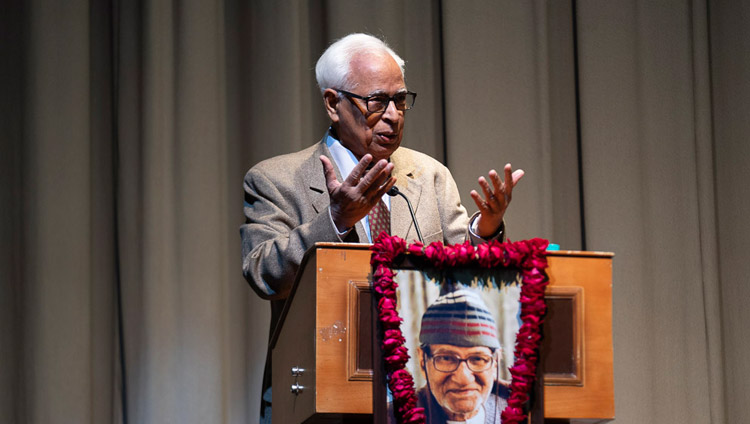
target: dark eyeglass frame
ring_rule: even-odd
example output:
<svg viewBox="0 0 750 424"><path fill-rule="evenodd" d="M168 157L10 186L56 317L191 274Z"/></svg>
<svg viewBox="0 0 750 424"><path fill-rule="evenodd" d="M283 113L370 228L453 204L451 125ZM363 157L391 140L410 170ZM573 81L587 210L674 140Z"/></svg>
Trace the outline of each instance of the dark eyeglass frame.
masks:
<svg viewBox="0 0 750 424"><path fill-rule="evenodd" d="M483 355L471 355L467 358L464 359L454 355L440 354L435 355L429 355L429 359L430 359L435 369L440 372L449 373L455 372L460 366L462 362L465 362L469 370L475 373L483 372L489 370L493 365L495 360L495 356L493 355L489 357L490 359L486 367L479 369L474 369L470 361L471 359L476 358L487 358ZM457 360L456 364L454 368L450 370L446 369L440 369L437 364L436 357L445 357L452 358Z"/></svg>
<svg viewBox="0 0 750 424"><path fill-rule="evenodd" d="M361 96L344 90L336 89L336 91L347 96L359 99L364 101L366 106L366 110L371 113L380 113L386 111L391 101L396 108L401 111L410 110L414 105L417 93L409 91L396 93L394 96L389 96L382 94L378 94L370 96ZM371 105L370 100L378 99L379 103L383 101L387 98L387 102L383 103L381 108L375 110L371 110ZM397 96L405 96L404 101L402 108L397 101ZM407 100L411 97L411 101Z"/></svg>

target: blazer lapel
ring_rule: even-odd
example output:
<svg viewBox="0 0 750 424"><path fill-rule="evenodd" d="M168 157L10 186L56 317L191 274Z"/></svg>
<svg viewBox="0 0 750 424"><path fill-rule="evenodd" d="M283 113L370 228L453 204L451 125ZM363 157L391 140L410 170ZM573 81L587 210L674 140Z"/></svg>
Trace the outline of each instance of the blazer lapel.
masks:
<svg viewBox="0 0 750 424"><path fill-rule="evenodd" d="M333 161L329 152L324 142L319 142L311 157L305 163L305 168L303 172L304 179L309 182L308 191L309 198L316 213L320 213L328 207L330 202L327 190L324 172L319 157L323 154ZM336 168L337 177L339 172Z"/></svg>
<svg viewBox="0 0 750 424"><path fill-rule="evenodd" d="M328 157L334 167L337 179L341 182L343 178L331 155L329 150L325 143L326 138L328 133L318 144L311 158L307 160L304 173L306 181L310 181L308 190L312 206L316 213L323 213L330 204L330 200L322 165L319 158L322 154ZM345 239L346 242L352 242L367 241L367 235L362 224L357 222L353 231L349 233Z"/></svg>

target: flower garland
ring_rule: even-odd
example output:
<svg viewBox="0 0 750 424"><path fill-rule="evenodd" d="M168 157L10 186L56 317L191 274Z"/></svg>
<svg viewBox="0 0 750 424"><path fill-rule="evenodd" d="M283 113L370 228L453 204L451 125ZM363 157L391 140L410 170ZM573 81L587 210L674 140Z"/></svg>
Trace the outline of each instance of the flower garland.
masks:
<svg viewBox="0 0 750 424"><path fill-rule="evenodd" d="M534 381L541 337L540 331L546 309L544 291L548 281L545 271L547 264L545 251L549 241L541 239L504 243L493 241L474 246L470 242L449 246L436 241L426 246L418 242L408 246L402 238L381 233L372 247L373 284L378 300L378 315L383 334L382 349L387 379L393 398L393 409L398 423L409 424L424 424L426 417L424 408L417 406L413 377L405 368L409 357L400 325L402 321L396 309L397 298L396 294L397 284L393 278L395 274L391 268L396 259L403 255L421 259L439 270L462 265L477 264L483 268L514 268L520 270L523 282L520 295L522 324L517 335L515 350L515 363L510 369L511 378L511 393L501 417L503 424L520 423L526 419L524 404L529 400L529 392Z"/></svg>

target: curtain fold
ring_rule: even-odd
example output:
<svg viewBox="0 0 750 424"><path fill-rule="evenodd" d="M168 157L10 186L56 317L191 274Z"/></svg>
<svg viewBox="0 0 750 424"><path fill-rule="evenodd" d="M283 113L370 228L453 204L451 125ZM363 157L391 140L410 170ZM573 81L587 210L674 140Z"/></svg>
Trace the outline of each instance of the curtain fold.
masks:
<svg viewBox="0 0 750 424"><path fill-rule="evenodd" d="M242 179L246 170L262 159L307 147L320 139L328 124L314 76L314 62L332 40L358 30L381 36L406 59L407 85L420 96L408 115L403 143L449 164L469 211L475 208L468 194L479 176L510 162L528 172L516 190L507 219L511 239L545 237L567 249L614 250L614 315L616 422L741 422L750 403L742 385L750 373L744 361L748 264L742 247L750 232L742 213L747 205L748 122L741 113L750 102L747 80L748 8L738 0L727 3L679 0L667 2L530 1L349 1L288 2L223 0L12 2L0 13L1 61L0 238L0 417L11 423L64 422L95 423L256 423L271 308L254 295L241 276L238 227L242 220Z"/></svg>
<svg viewBox="0 0 750 424"><path fill-rule="evenodd" d="M707 383L711 423L726 423L724 376L726 367L722 359L724 351L732 347L724 344L721 321L721 295L716 207L716 195L714 178L716 172L712 118L711 89L708 5L701 1L693 1L690 6L693 66L693 102L695 123L696 185L699 195L698 204L700 248L700 266L705 323L705 342L708 379Z"/></svg>
<svg viewBox="0 0 750 424"><path fill-rule="evenodd" d="M642 420L644 415L654 422L722 422L722 391L717 382L722 371L719 359L722 342L716 314L718 288L715 261L716 230L712 211L704 209L713 202L713 186L705 183L713 178L712 139L710 132L711 105L708 100L705 11L689 2L652 3L644 2L623 3L614 8L599 2L579 2L579 46L584 186L588 246L617 252L614 281L615 384L617 388L616 415L625 422Z"/></svg>
<svg viewBox="0 0 750 424"><path fill-rule="evenodd" d="M138 131L124 128L120 136L123 151L120 172L123 181L133 183L136 187L123 188L122 207L133 212L133 216L123 216L123 225L134 230L123 243L123 294L129 422L244 422L251 420L249 412L256 404L249 395L259 392L261 368L247 366L248 353L264 349L248 344L255 335L253 321L265 318L250 309L250 294L240 275L233 272L240 264L235 249L236 229L228 231L239 218L242 204L228 180L242 180L228 171L235 169L227 141L227 84L225 80L225 10L222 2L178 2L149 2L125 15L133 21L121 21L126 38L140 38L136 50L128 53L138 55L143 67L131 69L128 61L121 61L121 93L130 84L137 94L122 104L123 109L140 127Z"/></svg>
<svg viewBox="0 0 750 424"><path fill-rule="evenodd" d="M23 323L20 311L23 274L23 217L24 213L22 164L24 155L22 142L24 131L24 93L23 86L25 71L25 21L26 13L23 0L6 1L3 13L0 13L0 39L12 41L0 43L0 122L0 290L0 359L0 415L17 422L23 409L19 392L24 388L20 385L23 353L22 345Z"/></svg>
<svg viewBox="0 0 750 424"><path fill-rule="evenodd" d="M750 286L747 279L750 274L750 262L746 260L745 247L750 236L750 223L744 219L745 211L750 210L750 187L746 182L750 176L750 169L747 165L750 158L750 145L747 141L750 133L750 122L744 113L750 106L750 57L741 53L750 48L750 5L740 1L724 2L712 1L708 3L712 110L714 167L713 179L704 184L712 183L716 196L714 207L716 218L718 268L720 293L710 292L711 297L717 296L721 307L722 353L724 397L727 423L745 420L750 416L750 396L744 386L750 372L750 364L746 361L744 353L750 349L750 339L748 330L744 323L750 321L750 313L744 304L744 300L750 298ZM714 350L720 347L712 344Z"/></svg>

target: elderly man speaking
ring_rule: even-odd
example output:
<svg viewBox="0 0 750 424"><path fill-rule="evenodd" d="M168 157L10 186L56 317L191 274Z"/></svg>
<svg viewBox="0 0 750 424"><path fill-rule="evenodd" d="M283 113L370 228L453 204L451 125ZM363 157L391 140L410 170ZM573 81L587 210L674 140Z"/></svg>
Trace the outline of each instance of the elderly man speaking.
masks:
<svg viewBox="0 0 750 424"><path fill-rule="evenodd" d="M439 297L423 314L419 336L420 346L418 353L420 367L427 381L427 385L418 391L419 404L424 407L427 415L427 424L443 424L447 422L464 422L470 424L499 424L501 413L507 405L508 389L497 381L500 346L495 320L477 293L467 289L459 289Z"/></svg>
<svg viewBox="0 0 750 424"><path fill-rule="evenodd" d="M272 326L276 323L281 310L281 300L288 296L305 251L318 242L370 242L384 231L411 241L416 237L405 200L386 195L394 185L412 201L426 243L437 241L454 244L470 238L474 243L503 236L503 218L514 186L523 175L521 169L513 172L509 164L504 167L504 181L493 169L489 173L489 180L479 177L481 195L475 190L470 194L480 210L470 219L460 201L456 185L448 169L428 156L400 146L407 111L414 106L416 94L407 89L404 77L404 61L380 39L364 34L351 34L335 42L321 55L316 66L316 74L325 110L332 123L321 141L302 151L265 160L248 171L244 181L246 223L241 226L243 275L260 296L272 300Z"/></svg>

